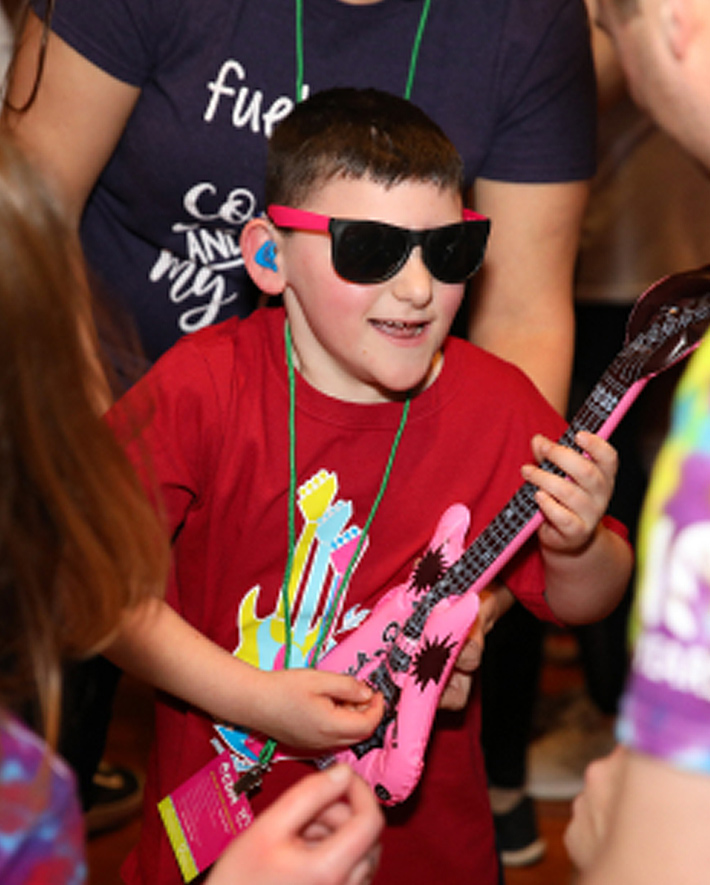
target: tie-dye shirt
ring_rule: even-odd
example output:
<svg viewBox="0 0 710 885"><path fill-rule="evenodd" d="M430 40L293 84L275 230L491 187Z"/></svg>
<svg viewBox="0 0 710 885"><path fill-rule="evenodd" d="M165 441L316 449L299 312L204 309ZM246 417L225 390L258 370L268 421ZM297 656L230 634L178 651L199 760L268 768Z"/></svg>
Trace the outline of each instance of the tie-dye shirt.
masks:
<svg viewBox="0 0 710 885"><path fill-rule="evenodd" d="M710 774L710 339L707 335L684 375L675 396L670 433L657 460L641 520L639 536L639 581L631 636L634 648L631 676L623 702L618 731L621 742L682 768Z"/></svg>
<svg viewBox="0 0 710 885"><path fill-rule="evenodd" d="M73 774L59 758L49 753L45 744L33 733L9 715L0 718L0 882L4 885L76 885L86 881L83 822L77 799Z"/></svg>

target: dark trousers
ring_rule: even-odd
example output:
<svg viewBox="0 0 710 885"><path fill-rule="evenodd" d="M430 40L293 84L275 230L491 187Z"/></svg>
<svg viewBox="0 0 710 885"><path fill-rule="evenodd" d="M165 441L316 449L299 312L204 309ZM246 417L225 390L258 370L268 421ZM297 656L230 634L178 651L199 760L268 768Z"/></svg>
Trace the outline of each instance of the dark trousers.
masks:
<svg viewBox="0 0 710 885"><path fill-rule="evenodd" d="M61 754L71 766L77 777L83 807L85 811L93 804L93 778L105 748L114 698L121 671L106 659L100 656L88 660L67 665L63 685L62 727L59 748Z"/></svg>

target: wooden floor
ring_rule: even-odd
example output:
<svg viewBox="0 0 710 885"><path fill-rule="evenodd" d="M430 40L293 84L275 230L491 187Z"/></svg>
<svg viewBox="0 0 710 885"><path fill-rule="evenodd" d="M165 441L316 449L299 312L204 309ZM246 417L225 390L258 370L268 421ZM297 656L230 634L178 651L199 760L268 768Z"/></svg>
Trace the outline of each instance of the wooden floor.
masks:
<svg viewBox="0 0 710 885"><path fill-rule="evenodd" d="M142 769L146 760L152 733L152 706L150 692L143 686L124 676L119 687L106 757ZM565 802L540 802L537 807L541 835L547 843L547 853L543 861L531 867L506 870L506 885L570 885L572 872L562 844L562 835L569 818L570 804ZM117 830L92 837L89 841L88 850L90 885L120 885L119 869L123 860L137 839L140 825L137 819ZM542 690L551 693L579 684L579 676L574 665L555 666L547 664L543 676ZM476 885L472 882L465 885Z"/></svg>

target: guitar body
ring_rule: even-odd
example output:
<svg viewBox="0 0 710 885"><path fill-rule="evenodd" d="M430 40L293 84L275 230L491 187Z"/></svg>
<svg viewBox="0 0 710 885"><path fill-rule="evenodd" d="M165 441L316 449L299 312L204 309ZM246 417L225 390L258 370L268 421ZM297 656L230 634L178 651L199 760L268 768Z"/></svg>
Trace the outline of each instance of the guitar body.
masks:
<svg viewBox="0 0 710 885"><path fill-rule="evenodd" d="M460 647L477 615L479 604L477 592L441 599L419 627L415 621L418 601L422 592L421 581L415 581L416 566L408 581L392 589L380 600L364 623L341 642L318 663L318 668L352 675L367 681L384 694L386 709L379 726L369 739L339 754L340 759L347 762L369 782L383 803L390 804L408 796L420 777L426 746L440 695L456 659L455 650ZM441 517L431 541L420 562L430 555L447 568L461 555L470 521L469 511L464 505L452 505Z"/></svg>

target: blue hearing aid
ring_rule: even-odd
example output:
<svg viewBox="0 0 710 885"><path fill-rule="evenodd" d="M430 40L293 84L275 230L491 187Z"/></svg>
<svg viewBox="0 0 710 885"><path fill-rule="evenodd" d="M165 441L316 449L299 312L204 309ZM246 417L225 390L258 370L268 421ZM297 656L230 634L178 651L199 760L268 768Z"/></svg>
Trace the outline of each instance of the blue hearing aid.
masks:
<svg viewBox="0 0 710 885"><path fill-rule="evenodd" d="M254 259L256 263L266 269L277 272L278 268L275 259L277 251L276 245L274 241L269 239L257 250Z"/></svg>

